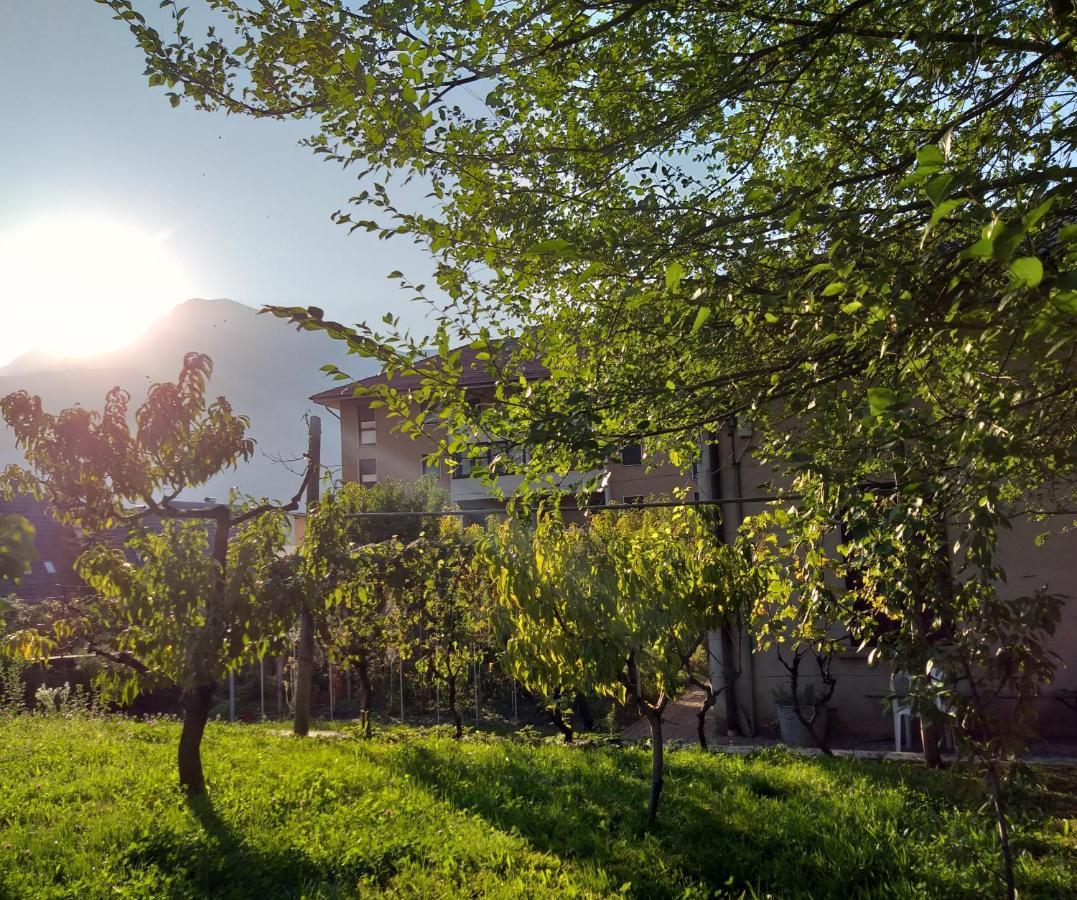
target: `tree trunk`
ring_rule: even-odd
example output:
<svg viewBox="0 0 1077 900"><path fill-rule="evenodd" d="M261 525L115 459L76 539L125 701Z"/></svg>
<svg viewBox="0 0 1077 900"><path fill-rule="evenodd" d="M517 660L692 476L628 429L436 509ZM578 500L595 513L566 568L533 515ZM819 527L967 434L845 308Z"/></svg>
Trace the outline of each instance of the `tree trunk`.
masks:
<svg viewBox="0 0 1077 900"><path fill-rule="evenodd" d="M463 735L463 728L462 717L457 707L456 696L456 679L454 675L447 678L448 698L448 706L453 718L455 726L455 740L461 740Z"/></svg>
<svg viewBox="0 0 1077 900"><path fill-rule="evenodd" d="M360 692L360 722L363 734L367 738L371 738L371 728L370 715L372 692L369 671L369 663L365 652L359 659L357 667Z"/></svg>
<svg viewBox="0 0 1077 900"><path fill-rule="evenodd" d="M652 744L651 785L647 812L650 820L655 821L658 812L660 795L662 790L664 765L663 757L664 745L661 712L648 712L648 718L650 727Z"/></svg>
<svg viewBox="0 0 1077 900"><path fill-rule="evenodd" d="M1008 824L1001 780L997 771L993 766L988 766L988 780L996 816L997 827L1003 864L1003 871L1006 888L1006 900L1016 900L1016 891Z"/></svg>
<svg viewBox="0 0 1077 900"><path fill-rule="evenodd" d="M189 796L197 796L205 793L205 783L200 752L200 748L212 701L215 685L209 684L197 686L184 691L182 703L184 714L178 753L178 765L180 785Z"/></svg>
<svg viewBox="0 0 1077 900"><path fill-rule="evenodd" d="M735 687L738 672L733 660L735 655L732 627L726 623L720 627L720 643L722 655L722 670L723 684L725 688L725 709L727 734L732 735L740 735L738 700Z"/></svg>
<svg viewBox="0 0 1077 900"><path fill-rule="evenodd" d="M563 713L559 707L555 706L551 710L551 717L555 726L563 736L566 743L572 743L574 735L572 727L566 722Z"/></svg>
<svg viewBox="0 0 1077 900"><path fill-rule="evenodd" d="M294 701L295 708L293 728L294 735L305 736L309 733L311 717L312 686L314 644L314 621L312 612L305 610L301 613L296 666L297 664L296 691Z"/></svg>
<svg viewBox="0 0 1077 900"><path fill-rule="evenodd" d="M708 743L706 737L706 717L708 712L717 702L718 696L714 691L708 688L706 691L705 697L697 713L697 735L701 749L708 750Z"/></svg>
<svg viewBox="0 0 1077 900"><path fill-rule="evenodd" d="M942 767L939 728L935 723L925 718L921 718L921 733L925 763L928 768L938 769Z"/></svg>
<svg viewBox="0 0 1077 900"><path fill-rule="evenodd" d="M594 731L594 718L586 697L582 692L576 691L574 699L574 711L578 717L583 731Z"/></svg>

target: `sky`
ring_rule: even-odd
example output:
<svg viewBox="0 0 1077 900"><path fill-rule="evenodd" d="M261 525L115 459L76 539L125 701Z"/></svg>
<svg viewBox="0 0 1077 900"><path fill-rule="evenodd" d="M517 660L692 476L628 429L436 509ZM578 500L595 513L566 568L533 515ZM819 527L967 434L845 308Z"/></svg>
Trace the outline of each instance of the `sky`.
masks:
<svg viewBox="0 0 1077 900"><path fill-rule="evenodd" d="M350 235L329 219L356 191L355 178L297 145L312 129L311 123L263 121L199 112L185 104L173 110L162 90L147 87L143 60L126 28L112 20L108 9L88 0L0 0L0 281L0 366L29 349L90 352L126 341L157 316L188 297L226 297L247 304L319 305L329 317L348 322L378 319L391 310L410 324L421 324L423 314L386 276L395 269L426 282L432 268L421 250L400 240L385 242L361 230Z"/></svg>

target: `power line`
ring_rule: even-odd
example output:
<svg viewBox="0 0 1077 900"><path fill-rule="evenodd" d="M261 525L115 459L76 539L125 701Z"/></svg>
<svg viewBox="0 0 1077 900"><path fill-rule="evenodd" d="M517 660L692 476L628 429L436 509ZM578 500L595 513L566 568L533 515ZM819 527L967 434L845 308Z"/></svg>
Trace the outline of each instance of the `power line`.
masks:
<svg viewBox="0 0 1077 900"><path fill-rule="evenodd" d="M798 499L799 495L787 494L783 495L763 495L759 496L686 501L647 501L628 503L598 504L577 507L578 512L587 512L607 510L626 511L641 508L666 508L704 506L719 506L738 503L769 502ZM346 518L371 518L407 516L423 518L430 517L504 514L508 511L503 508L474 508L437 511L367 511L347 514Z"/></svg>

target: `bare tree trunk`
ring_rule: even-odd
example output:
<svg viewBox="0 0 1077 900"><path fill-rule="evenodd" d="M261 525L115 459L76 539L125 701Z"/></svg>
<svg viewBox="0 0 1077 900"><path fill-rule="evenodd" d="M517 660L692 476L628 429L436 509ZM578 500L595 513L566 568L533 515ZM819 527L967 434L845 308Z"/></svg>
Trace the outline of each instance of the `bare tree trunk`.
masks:
<svg viewBox="0 0 1077 900"><path fill-rule="evenodd" d="M921 718L921 733L924 759L927 767L935 769L942 768L939 727L927 718Z"/></svg>
<svg viewBox="0 0 1077 900"><path fill-rule="evenodd" d="M697 712L697 736L701 749L708 750L708 743L706 737L706 718L707 714L716 703L718 699L718 695L708 685L704 685L705 695L704 699Z"/></svg>
<svg viewBox="0 0 1077 900"><path fill-rule="evenodd" d="M1003 869L1007 900L1016 900L1016 892L1012 853L1011 849L1008 823L1001 779L997 770L993 765L989 765L987 775L997 822L997 826L1003 863Z"/></svg>
<svg viewBox="0 0 1077 900"><path fill-rule="evenodd" d="M293 731L297 736L307 736L310 726L315 627L313 611L305 607L301 614L297 658L297 669L295 707ZM306 483L306 508L308 515L314 510L320 498L321 426L320 416L310 416L308 423L308 465L313 469L313 477Z"/></svg>
<svg viewBox="0 0 1077 900"><path fill-rule="evenodd" d="M197 686L184 691L182 703L184 714L178 752L178 765L180 785L189 796L197 796L205 793L205 783L200 752L200 747L208 717L215 685L209 684Z"/></svg>
<svg viewBox="0 0 1077 900"><path fill-rule="evenodd" d="M453 674L447 677L448 697L448 708L452 715L455 726L455 740L462 740L463 728L462 717L457 707L456 696L456 678Z"/></svg>
<svg viewBox="0 0 1077 900"><path fill-rule="evenodd" d="M651 783L647 812L650 820L655 821L658 811L660 797L663 785L664 757L664 746L661 711L648 711L648 719L650 727L652 748Z"/></svg>
<svg viewBox="0 0 1077 900"><path fill-rule="evenodd" d="M563 713L559 707L555 706L551 708L551 715L554 725L563 736L566 743L572 743L574 735L571 727L565 720Z"/></svg>
<svg viewBox="0 0 1077 900"><path fill-rule="evenodd" d="M369 673L369 662L365 652L359 657L357 668L360 693L360 724L365 738L371 738L371 725L370 716L372 696L372 691Z"/></svg>
<svg viewBox="0 0 1077 900"><path fill-rule="evenodd" d="M307 609L301 613L296 665L297 669L293 732L298 736L305 736L309 733L311 718L312 686L314 643L314 615Z"/></svg>
<svg viewBox="0 0 1077 900"><path fill-rule="evenodd" d="M575 693L573 707L574 711L578 717L584 731L593 731L594 727L594 718L589 705L587 698L580 690Z"/></svg>

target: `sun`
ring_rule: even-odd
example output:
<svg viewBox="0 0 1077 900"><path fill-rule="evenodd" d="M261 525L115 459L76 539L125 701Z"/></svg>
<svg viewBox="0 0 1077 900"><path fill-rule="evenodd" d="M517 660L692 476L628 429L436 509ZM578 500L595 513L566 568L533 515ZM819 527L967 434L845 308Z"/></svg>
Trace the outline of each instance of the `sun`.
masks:
<svg viewBox="0 0 1077 900"><path fill-rule="evenodd" d="M26 350L40 350L60 356L85 356L120 347L139 335L153 321L192 294L189 276L175 255L165 233L155 233L130 222L99 215L72 215L43 218L0 232L0 366Z"/></svg>

